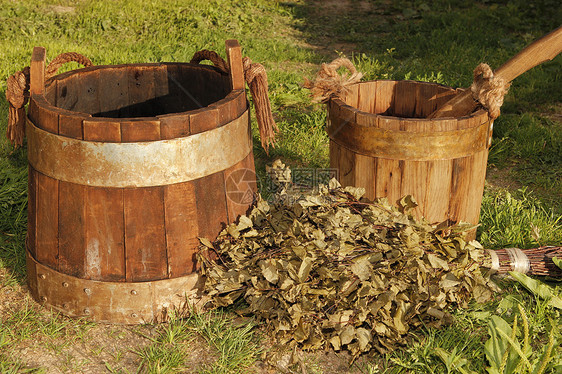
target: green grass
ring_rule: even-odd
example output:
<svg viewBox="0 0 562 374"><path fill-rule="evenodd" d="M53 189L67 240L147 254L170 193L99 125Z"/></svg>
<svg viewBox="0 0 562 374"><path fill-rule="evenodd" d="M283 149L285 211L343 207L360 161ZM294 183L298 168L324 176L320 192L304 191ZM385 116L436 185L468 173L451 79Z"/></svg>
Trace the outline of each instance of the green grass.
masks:
<svg viewBox="0 0 562 374"><path fill-rule="evenodd" d="M320 64L345 53L368 79L413 79L465 87L471 83L473 67L484 60L495 69L527 44L560 25L562 10L557 0L467 1L458 0L416 1L309 1L301 0L181 1L177 0L143 1L138 0L100 1L40 0L24 1L0 0L0 91L5 91L5 78L28 64L33 46L46 46L48 61L61 52L76 51L90 57L95 64L173 61L189 61L195 51L206 48L224 54L224 39L238 38L245 54L268 69L271 102L280 130L280 140L268 156L262 151L254 129L254 149L258 176L265 181L265 165L279 157L293 167L328 167L328 141L324 129L326 114L323 106L310 104L308 93L301 85L304 77L312 78ZM518 246L524 248L562 242L562 125L560 119L562 56L529 71L514 81L499 117L494 123L494 139L489 158L489 173L502 172L510 189L486 188L477 239L487 248ZM527 312L534 349L546 343L551 319L561 325L560 313L512 282L504 281L497 301L454 311L455 324L438 330L428 328L415 332L410 345L387 355L369 357L361 372L378 373L412 373L448 372L444 360L435 353L437 347L468 360L466 368L484 373L487 366L483 346L487 338L487 320L495 314L513 323L514 301L521 302ZM258 347L251 325L234 326L227 315L196 315L161 326L143 327L140 331L155 331L146 347L130 347L136 353L134 369L149 372L184 372L185 357L194 346L207 348L211 357L199 372L242 372L256 360ZM8 290L18 291L25 280L25 257L27 165L25 148L14 151L2 135L0 138L0 306ZM15 349L34 341L47 348L48 352L68 354L67 347L78 340L87 346L90 325L54 314L40 313L37 305L22 301L0 315L0 372L26 372L26 358L15 355ZM104 368L111 372L125 372L126 349L107 361ZM4 95L0 95L0 133L4 134L8 109ZM67 369L77 369L86 363L68 356ZM321 355L310 368L311 372L323 373ZM540 229L539 241L531 235L532 226ZM106 353L90 346L94 358ZM116 339L128 330L116 327Z"/></svg>
<svg viewBox="0 0 562 374"><path fill-rule="evenodd" d="M261 352L253 330L254 324L250 322L235 324L232 317L225 315L222 311L203 314L193 312L188 318L173 318L161 327L157 337L151 339L152 343L143 349L136 352L141 360L140 369L150 373L170 373L185 370L186 362L197 337L204 339L212 349L210 353L212 362L202 365L196 371L201 374L238 373L244 373L246 368L252 365Z"/></svg>

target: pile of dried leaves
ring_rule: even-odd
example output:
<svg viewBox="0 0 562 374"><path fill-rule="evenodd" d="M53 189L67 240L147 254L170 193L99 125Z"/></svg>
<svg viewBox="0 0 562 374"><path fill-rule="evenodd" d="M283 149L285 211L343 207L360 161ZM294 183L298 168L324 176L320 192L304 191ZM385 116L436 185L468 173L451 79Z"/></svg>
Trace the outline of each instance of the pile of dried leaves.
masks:
<svg viewBox="0 0 562 374"><path fill-rule="evenodd" d="M271 204L261 198L249 215L241 217L238 224L232 224L225 229L214 243L201 239L206 248L199 253L203 273L206 277L205 289L213 306L228 306L243 297L248 306L240 312L265 321L274 331L280 343L298 342L304 349L317 349L331 345L335 350L348 349L353 357L374 348L384 353L403 343L409 330L422 324L439 326L452 320L446 310L450 305L464 307L472 297L482 303L490 298L496 286L481 273L482 248L475 240L467 244L457 232L445 236L426 223L416 222L407 211L416 205L409 197L403 198L401 211L394 208L384 200L372 203L359 200L364 191L358 188L342 187L334 180L314 191L303 193L290 188L290 170L277 161L268 171L282 188L277 195L277 202Z"/></svg>

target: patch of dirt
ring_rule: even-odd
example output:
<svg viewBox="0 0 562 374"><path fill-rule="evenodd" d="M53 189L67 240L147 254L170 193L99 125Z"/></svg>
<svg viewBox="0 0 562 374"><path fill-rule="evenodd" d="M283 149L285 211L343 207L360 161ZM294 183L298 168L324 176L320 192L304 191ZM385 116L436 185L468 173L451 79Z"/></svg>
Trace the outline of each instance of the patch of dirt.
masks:
<svg viewBox="0 0 562 374"><path fill-rule="evenodd" d="M509 167L500 169L494 167L487 169L486 178L486 185L492 189L506 189L512 191L519 189L523 186L519 181L515 179L512 173L513 167Z"/></svg>
<svg viewBox="0 0 562 374"><path fill-rule="evenodd" d="M347 55L359 52L357 44L347 39L347 33L360 33L363 31L354 29L358 26L358 19L365 21L378 23L381 22L386 22L382 16L385 5L377 4L375 2L364 0L312 0L307 3L305 11L306 15L305 24L307 28L314 30L313 34L320 35L317 40L309 40L310 48L321 51L326 54L333 55L340 53ZM321 33L317 32L320 28L323 32Z"/></svg>

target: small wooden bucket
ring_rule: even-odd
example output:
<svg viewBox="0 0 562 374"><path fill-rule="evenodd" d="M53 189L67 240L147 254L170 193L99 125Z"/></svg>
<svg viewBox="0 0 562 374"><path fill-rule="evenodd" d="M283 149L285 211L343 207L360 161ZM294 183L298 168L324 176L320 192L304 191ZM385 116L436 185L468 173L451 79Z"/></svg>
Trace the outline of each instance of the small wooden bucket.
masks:
<svg viewBox="0 0 562 374"><path fill-rule="evenodd" d="M455 93L453 89L441 85L414 81L380 81L363 82L352 85L350 91L342 100L334 99L329 102L328 125L327 129L330 139L330 165L338 171L341 184L366 188L366 198L371 199L385 197L394 204L403 196L411 194L420 205L412 211L417 218L424 217L431 223L456 222L478 223L485 178L488 150L491 143L492 123L486 111L480 110L466 117L458 118L429 119L425 118ZM468 233L469 238L475 238L475 229Z"/></svg>
<svg viewBox="0 0 562 374"><path fill-rule="evenodd" d="M84 316L94 320L121 323L142 323L157 320L171 308L178 307L194 289L198 280L194 262L199 236L213 240L226 224L234 221L250 207L256 187L248 106L246 99L240 47L236 41L227 41L227 50L231 75L211 66L183 63L138 64L89 67L58 75L44 82L45 49L35 48L31 66L31 93L26 131L28 139L29 189L27 252L28 284L36 300L69 316Z"/></svg>

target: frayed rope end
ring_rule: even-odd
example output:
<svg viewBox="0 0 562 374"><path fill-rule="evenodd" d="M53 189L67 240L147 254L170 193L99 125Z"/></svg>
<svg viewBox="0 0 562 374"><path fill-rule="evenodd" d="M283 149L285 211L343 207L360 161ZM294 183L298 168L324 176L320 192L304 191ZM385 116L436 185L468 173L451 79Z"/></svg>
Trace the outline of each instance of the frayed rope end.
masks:
<svg viewBox="0 0 562 374"><path fill-rule="evenodd" d="M334 98L342 98L349 90L349 86L360 81L363 75L361 72L358 72L352 62L346 58L338 58L328 64L323 63L313 82L305 78L303 86L311 91L312 101L318 103L320 102L325 103ZM341 67L346 67L351 73L350 77L345 73L341 75L336 70Z"/></svg>

